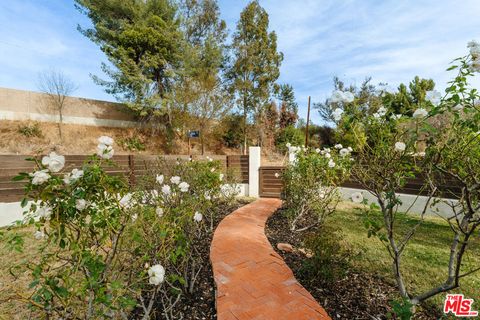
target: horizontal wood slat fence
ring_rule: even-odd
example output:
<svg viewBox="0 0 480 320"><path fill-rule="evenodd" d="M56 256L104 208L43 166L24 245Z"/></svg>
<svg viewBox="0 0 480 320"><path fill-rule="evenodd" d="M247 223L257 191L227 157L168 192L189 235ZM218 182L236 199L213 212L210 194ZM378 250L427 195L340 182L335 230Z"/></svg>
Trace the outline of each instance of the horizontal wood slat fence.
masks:
<svg viewBox="0 0 480 320"><path fill-rule="evenodd" d="M24 159L34 157L27 155L0 155L0 202L15 202L19 201L23 198L25 181L12 181L12 178L16 176L20 172L32 172L35 168L35 163ZM159 159L163 159L167 162L174 162L180 160L187 161L190 157L187 155L115 155L112 159L116 164L116 166L104 166L105 171L112 175L124 175L129 178L131 182L135 182L137 178L147 173L152 164L157 163ZM211 155L210 158L221 162L224 171L229 171L236 177L236 181L240 183L248 183L249 158L248 155ZM85 155L65 155L66 164L61 174L69 172L74 168L81 168L83 164L89 157ZM192 156L192 160L206 160L208 156ZM38 157L39 161L42 158Z"/></svg>
<svg viewBox="0 0 480 320"><path fill-rule="evenodd" d="M281 174L286 167L265 166L260 168L259 177L259 191L260 197L280 198L283 190L283 183L281 178ZM440 176L438 179L438 191L435 196L451 199L458 199L462 194L462 188L457 180ZM397 192L400 193L414 195L429 195L428 190L425 190L424 185L425 181L423 177L419 176L419 177L408 179L404 187ZM345 181L341 186L348 188L365 189L362 185L353 180ZM280 176L276 176L277 172Z"/></svg>

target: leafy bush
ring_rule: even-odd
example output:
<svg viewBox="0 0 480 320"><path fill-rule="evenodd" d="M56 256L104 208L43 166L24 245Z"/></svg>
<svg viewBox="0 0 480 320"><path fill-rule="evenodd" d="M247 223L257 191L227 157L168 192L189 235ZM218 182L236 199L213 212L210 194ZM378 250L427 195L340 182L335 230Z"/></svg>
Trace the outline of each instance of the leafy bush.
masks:
<svg viewBox="0 0 480 320"><path fill-rule="evenodd" d="M303 144L305 139L304 135L301 130L296 128L292 124L279 131L275 139L275 144L278 149L282 152L286 152L288 150L287 143L295 146Z"/></svg>
<svg viewBox="0 0 480 320"><path fill-rule="evenodd" d="M124 150L133 151L143 151L145 150L145 146L141 140L137 137L129 137L127 138L119 140L120 144Z"/></svg>
<svg viewBox="0 0 480 320"><path fill-rule="evenodd" d="M19 133L27 137L42 137L43 135L38 123L34 123L32 124L27 124L19 126L17 130Z"/></svg>
<svg viewBox="0 0 480 320"><path fill-rule="evenodd" d="M211 208L224 200L225 191L219 166L217 162L178 162L162 173L145 179L152 182L150 189L132 190L124 177L108 175L104 170L105 165L116 165L110 159L113 155L113 139L103 136L99 140L98 153L86 161L83 166L61 176L65 163L65 157L53 153L43 158L36 171L32 174L22 173L15 180L27 179L26 196L34 202L26 213L26 222L36 226L35 238L39 240L38 260L27 267L32 270L32 296L26 299L30 306L37 309L48 318L130 318L138 316L148 320L155 312L154 305L159 303L162 314L157 317L170 318L182 317L174 307L180 296L192 292L202 266L199 262L203 258L195 244L210 231L205 220L215 213ZM22 200L22 205L26 206L27 202ZM22 243L15 239L15 244Z"/></svg>
<svg viewBox="0 0 480 320"><path fill-rule="evenodd" d="M310 234L306 237L304 244L307 252L309 252L313 255L305 260L300 271L308 278L313 279L319 277L325 281L333 281L344 277L349 267L351 252L341 246L343 236L340 231L331 227L323 226L320 230Z"/></svg>
<svg viewBox="0 0 480 320"><path fill-rule="evenodd" d="M282 175L284 186L286 211L290 221L290 227L292 231L302 231L323 223L324 219L328 216L333 213L340 198L336 187L347 178L349 169L352 162L351 153L352 149L338 145L334 148L314 149L316 150L296 147L292 147L288 145L291 153L295 153L296 158L294 162L289 164Z"/></svg>

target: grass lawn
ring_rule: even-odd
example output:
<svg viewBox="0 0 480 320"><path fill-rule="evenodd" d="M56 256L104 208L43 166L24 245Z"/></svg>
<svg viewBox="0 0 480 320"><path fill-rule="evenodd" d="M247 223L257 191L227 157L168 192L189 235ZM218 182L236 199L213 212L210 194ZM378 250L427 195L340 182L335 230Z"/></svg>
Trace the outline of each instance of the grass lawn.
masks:
<svg viewBox="0 0 480 320"><path fill-rule="evenodd" d="M446 278L450 246L453 233L445 220L435 217L427 217L425 221L407 246L404 254L402 271L409 291L418 294L434 286L444 282ZM361 214L358 210L354 210L353 203L342 202L339 206L338 211L328 219L327 224L334 226L342 230L346 247L351 249L355 256L353 260L353 267L381 275L389 282L395 283L392 274L391 259L385 247L376 237L368 238ZM450 293L463 293L466 297L475 299L475 305L476 310L480 309L480 271L461 279L460 288L455 289ZM476 237L472 239L471 246L464 259L464 266L463 273L480 266L480 240L477 232ZM398 234L402 234L418 222L418 217L412 215L398 214ZM429 300L441 307L446 294L441 294ZM377 218L381 220L380 213Z"/></svg>

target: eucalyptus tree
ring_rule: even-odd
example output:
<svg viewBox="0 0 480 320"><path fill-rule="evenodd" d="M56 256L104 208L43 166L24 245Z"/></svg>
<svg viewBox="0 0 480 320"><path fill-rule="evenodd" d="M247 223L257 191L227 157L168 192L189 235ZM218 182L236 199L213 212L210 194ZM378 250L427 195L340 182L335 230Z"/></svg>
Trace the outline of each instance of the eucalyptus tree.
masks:
<svg viewBox="0 0 480 320"><path fill-rule="evenodd" d="M277 34L273 31L269 32L269 17L265 9L260 6L257 0L250 2L241 13L233 38L231 46L232 52L232 61L227 75L231 82L231 90L235 95L237 104L243 113L243 146L244 152L246 151L247 137L247 127L248 116L251 114L256 121L261 113L261 108L268 105L268 102L275 88L275 83L280 76L280 72L279 68L283 59L283 54L277 51Z"/></svg>

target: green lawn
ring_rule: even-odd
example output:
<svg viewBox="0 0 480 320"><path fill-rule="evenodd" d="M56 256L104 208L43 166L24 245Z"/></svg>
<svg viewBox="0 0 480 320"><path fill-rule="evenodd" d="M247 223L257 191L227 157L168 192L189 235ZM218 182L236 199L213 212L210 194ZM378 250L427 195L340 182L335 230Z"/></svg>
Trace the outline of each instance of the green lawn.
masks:
<svg viewBox="0 0 480 320"><path fill-rule="evenodd" d="M445 281L447 269L452 232L445 220L435 217L428 217L411 240L404 254L403 265L403 272L408 289L414 293L419 293ZM356 256L353 260L354 267L363 270L381 275L390 282L395 283L392 275L391 260L387 251L383 244L375 237L369 238L360 213L354 209L353 204L345 202L340 204L337 212L328 219L327 224L340 228L343 232L346 247L352 249ZM469 298L473 298L478 309L480 297L480 271L462 279L460 288L455 289L450 293L462 293ZM480 266L480 241L478 235L473 239L471 248L465 258L465 271ZM410 215L400 214L398 218L398 233L403 233L418 222L418 217ZM439 306L443 305L445 294L441 294L430 300ZM382 219L379 214L377 219Z"/></svg>

